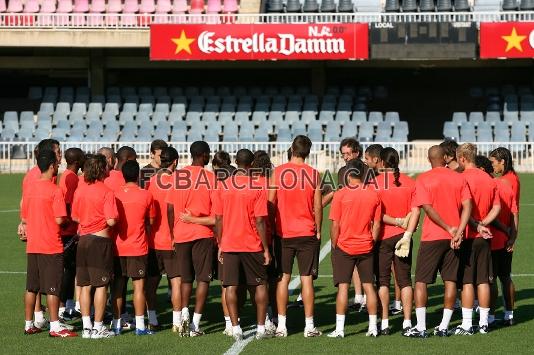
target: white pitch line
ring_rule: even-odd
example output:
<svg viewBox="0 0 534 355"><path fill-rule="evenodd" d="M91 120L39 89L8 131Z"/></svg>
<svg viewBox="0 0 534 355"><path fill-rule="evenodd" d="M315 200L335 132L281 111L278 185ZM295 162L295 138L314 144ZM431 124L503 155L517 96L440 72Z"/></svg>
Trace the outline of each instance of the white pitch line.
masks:
<svg viewBox="0 0 534 355"><path fill-rule="evenodd" d="M0 274L26 274L26 272L22 271L0 271Z"/></svg>
<svg viewBox="0 0 534 355"><path fill-rule="evenodd" d="M254 336L255 330L251 329L246 331L243 334L243 340L234 342L234 344L223 354L226 355L236 355L240 353L246 346L248 344L254 339Z"/></svg>
<svg viewBox="0 0 534 355"><path fill-rule="evenodd" d="M511 274L511 277L534 277L534 274ZM333 275L326 275L320 274L322 275L318 275L319 278L333 278ZM413 277L416 275L414 274L410 275Z"/></svg>
<svg viewBox="0 0 534 355"><path fill-rule="evenodd" d="M0 210L0 213L10 213L19 212L19 209L13 209L9 210Z"/></svg>

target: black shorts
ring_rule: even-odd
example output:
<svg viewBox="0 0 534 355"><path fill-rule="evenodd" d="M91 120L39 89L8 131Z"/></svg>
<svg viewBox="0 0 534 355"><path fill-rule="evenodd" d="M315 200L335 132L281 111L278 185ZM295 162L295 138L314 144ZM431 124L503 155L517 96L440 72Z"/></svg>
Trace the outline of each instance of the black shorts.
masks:
<svg viewBox="0 0 534 355"><path fill-rule="evenodd" d="M148 258L148 266L147 268L148 276L153 277L157 277L166 274L167 278L170 279L180 276L178 261L176 255L175 250L165 250L149 249Z"/></svg>
<svg viewBox="0 0 534 355"><path fill-rule="evenodd" d="M408 286L411 286L411 273L412 255L413 241L411 242L409 255L405 258L401 258L395 255L395 244L404 236L401 234L396 236L382 240L377 241L375 248L377 261L377 277L379 286L390 287L391 270L392 263L395 271L395 277L398 285L401 289Z"/></svg>
<svg viewBox="0 0 534 355"><path fill-rule="evenodd" d="M147 276L148 260L148 255L143 255L141 256L118 256L114 258L114 271L115 277L120 277L118 276L133 278L133 279L144 278Z"/></svg>
<svg viewBox="0 0 534 355"><path fill-rule="evenodd" d="M285 274L291 274L295 257L297 260L300 276L312 276L315 280L318 275L319 256L320 248L320 241L314 236L304 236L306 237L284 238L281 239L281 271Z"/></svg>
<svg viewBox="0 0 534 355"><path fill-rule="evenodd" d="M202 238L190 242L180 243L175 243L174 245L179 266L180 274L182 282L187 283L191 283L195 280L198 282L210 282L213 278L213 254L215 242L214 242L213 238Z"/></svg>
<svg viewBox="0 0 534 355"><path fill-rule="evenodd" d="M225 252L223 255L223 287L245 285L249 286L258 286L267 282L267 267L263 265L264 261L263 252Z"/></svg>
<svg viewBox="0 0 534 355"><path fill-rule="evenodd" d="M76 257L78 238L80 238L77 235L73 236L62 236L62 241L64 248L64 268L74 270L76 269Z"/></svg>
<svg viewBox="0 0 534 355"><path fill-rule="evenodd" d="M80 236L77 248L77 254L76 258L77 262L76 272L77 286L88 286L99 287L108 285L113 277L114 259L113 251L114 249L114 243L112 239L106 237L102 237L91 235Z"/></svg>
<svg viewBox="0 0 534 355"><path fill-rule="evenodd" d="M491 243L490 239L485 239L480 237L478 238L463 240L460 247L460 265L458 271L458 282L464 284L471 284L478 285L492 282L493 278L491 254Z"/></svg>
<svg viewBox="0 0 534 355"><path fill-rule="evenodd" d="M494 282L498 277L502 281L510 279L511 275L512 266L513 252L509 252L505 248L501 249L492 251L492 266L493 278Z"/></svg>
<svg viewBox="0 0 534 355"><path fill-rule="evenodd" d="M278 280L281 274L277 256L276 254L277 252L275 245L275 241L273 239L273 244L269 247L269 251L271 255L271 262L267 267L267 273L268 279L270 282Z"/></svg>
<svg viewBox="0 0 534 355"><path fill-rule="evenodd" d="M374 283L374 253L371 252L364 254L351 255L338 248L332 250L331 260L332 262L334 284L336 287L341 283L346 283L350 285L354 269L357 266L360 278L362 283Z"/></svg>
<svg viewBox="0 0 534 355"><path fill-rule="evenodd" d="M27 271L26 290L30 292L50 295L59 296L62 286L64 267L63 261L64 259L62 253L54 254L41 254L29 253L27 256Z"/></svg>
<svg viewBox="0 0 534 355"><path fill-rule="evenodd" d="M440 272L442 280L456 282L457 280L459 264L459 252L450 247L450 240L422 241L420 244L417 258L417 262L415 274L415 281L430 284L435 283L438 271Z"/></svg>

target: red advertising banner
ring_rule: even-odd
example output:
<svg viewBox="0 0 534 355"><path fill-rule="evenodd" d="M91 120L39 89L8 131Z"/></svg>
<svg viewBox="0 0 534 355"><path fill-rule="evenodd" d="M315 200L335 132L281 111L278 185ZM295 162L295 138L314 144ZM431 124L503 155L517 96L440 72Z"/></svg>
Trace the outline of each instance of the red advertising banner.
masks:
<svg viewBox="0 0 534 355"><path fill-rule="evenodd" d="M504 22L500 23L480 23L480 58L534 58L534 22Z"/></svg>
<svg viewBox="0 0 534 355"><path fill-rule="evenodd" d="M150 60L309 60L368 59L368 24L340 24L223 24L219 25L199 24L178 25L174 24L152 24L150 30Z"/></svg>

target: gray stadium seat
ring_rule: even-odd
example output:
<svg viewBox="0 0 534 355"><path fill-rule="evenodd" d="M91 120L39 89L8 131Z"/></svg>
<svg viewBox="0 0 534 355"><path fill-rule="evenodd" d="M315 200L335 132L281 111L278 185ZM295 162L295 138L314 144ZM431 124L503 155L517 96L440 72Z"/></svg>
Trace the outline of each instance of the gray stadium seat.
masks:
<svg viewBox="0 0 534 355"><path fill-rule="evenodd" d="M384 136L390 137L392 132L392 127L391 123L387 122L379 122L377 128L377 136L386 137Z"/></svg>
<svg viewBox="0 0 534 355"><path fill-rule="evenodd" d="M459 135L458 126L455 122L449 121L444 122L443 135L446 138L459 138Z"/></svg>
<svg viewBox="0 0 534 355"><path fill-rule="evenodd" d="M336 2L337 1L331 0L322 0L321 5L320 11L324 13L331 13L336 12L336 7L337 9Z"/></svg>
<svg viewBox="0 0 534 355"><path fill-rule="evenodd" d="M343 13L350 13L354 12L354 2L353 4L352 0L338 0L338 12Z"/></svg>
<svg viewBox="0 0 534 355"><path fill-rule="evenodd" d="M386 112L384 121L387 122L392 123L396 123L400 121L399 113L397 112L393 112L389 111L391 112Z"/></svg>
<svg viewBox="0 0 534 355"><path fill-rule="evenodd" d="M452 121L458 124L463 124L461 123L467 122L467 114L464 112L454 112L452 117Z"/></svg>
<svg viewBox="0 0 534 355"><path fill-rule="evenodd" d="M403 12L412 12L417 10L417 0L403 0L402 4L402 8Z"/></svg>
<svg viewBox="0 0 534 355"><path fill-rule="evenodd" d="M493 124L496 122L500 121L500 112L494 111L490 111L486 113L486 122Z"/></svg>
<svg viewBox="0 0 534 355"><path fill-rule="evenodd" d="M434 1L435 0L420 0L419 5L420 11L423 12L433 12L435 8Z"/></svg>
<svg viewBox="0 0 534 355"><path fill-rule="evenodd" d="M383 122L383 117L382 112L376 111L371 111L369 114L368 121L376 125L380 122Z"/></svg>
<svg viewBox="0 0 534 355"><path fill-rule="evenodd" d="M484 121L484 114L481 112L471 112L469 115L469 122L470 122L476 125L475 126Z"/></svg>
<svg viewBox="0 0 534 355"><path fill-rule="evenodd" d="M367 116L366 112L362 111L354 111L352 115L352 121L357 123L360 124L367 121Z"/></svg>
<svg viewBox="0 0 534 355"><path fill-rule="evenodd" d="M321 130L317 129L308 129L308 136L312 142L322 142L323 139Z"/></svg>

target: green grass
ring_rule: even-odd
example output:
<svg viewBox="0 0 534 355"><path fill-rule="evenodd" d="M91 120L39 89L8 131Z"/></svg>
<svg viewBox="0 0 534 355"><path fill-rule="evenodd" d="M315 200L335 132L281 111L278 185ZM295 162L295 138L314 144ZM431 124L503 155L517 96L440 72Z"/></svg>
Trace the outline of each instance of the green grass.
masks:
<svg viewBox="0 0 534 355"><path fill-rule="evenodd" d="M3 246L0 250L0 329L1 353L119 353L165 353L222 354L232 346L233 340L222 335L223 325L220 307L220 288L216 281L210 288L210 296L203 318L202 327L209 334L198 338L177 338L169 329L172 318L166 299L166 287L162 281L159 291L160 309L160 322L168 328L151 337L137 337L128 333L117 338L94 341L82 339L50 339L46 333L30 336L23 336L23 293L25 285L25 275L4 273L8 271L22 272L26 268L24 244L19 241L16 234L19 212L8 212L18 208L22 175L0 175L0 223L3 227L0 236ZM315 339L303 339L302 332L304 325L302 309L290 309L288 313L288 329L291 335L286 339L273 339L259 342L254 340L243 349L244 354L283 353L392 353L478 353L491 352L528 353L534 329L534 276L523 276L514 278L517 291L517 303L515 312L516 326L494 331L486 336L476 335L472 337L431 338L426 340L407 339L400 336L402 316L392 316L390 322L395 333L391 336L372 339L364 337L367 326L367 315L350 312L347 318L346 335L345 339L330 339L325 336ZM534 175L521 175L522 189L520 233L515 252L513 274L534 274L530 258L534 253L534 242L530 237L534 230ZM330 278L321 276L316 283L316 323L324 333L334 328L335 314L335 289ZM442 285L438 283L429 287L428 328L437 325L441 319ZM254 323L254 309L248 303L242 317L242 326L247 327ZM330 258L326 257L320 265L320 275L332 275ZM460 315L456 312L453 318L453 325L458 324ZM328 236L328 223L324 224L322 236ZM499 307L498 316L503 311ZM329 241L325 237L323 243Z"/></svg>

